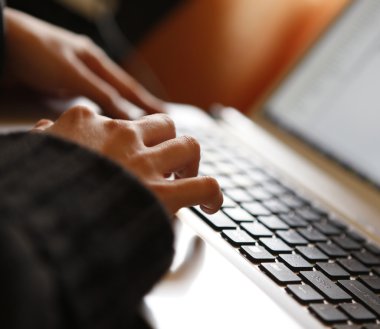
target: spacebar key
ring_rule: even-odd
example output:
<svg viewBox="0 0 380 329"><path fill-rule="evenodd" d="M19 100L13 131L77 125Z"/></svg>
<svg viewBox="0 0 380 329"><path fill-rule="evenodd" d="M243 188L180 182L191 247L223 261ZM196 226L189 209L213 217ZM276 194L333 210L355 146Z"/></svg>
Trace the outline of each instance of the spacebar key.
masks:
<svg viewBox="0 0 380 329"><path fill-rule="evenodd" d="M339 282L340 286L369 308L379 316L380 316L380 297L375 294L362 284L355 280L340 280Z"/></svg>

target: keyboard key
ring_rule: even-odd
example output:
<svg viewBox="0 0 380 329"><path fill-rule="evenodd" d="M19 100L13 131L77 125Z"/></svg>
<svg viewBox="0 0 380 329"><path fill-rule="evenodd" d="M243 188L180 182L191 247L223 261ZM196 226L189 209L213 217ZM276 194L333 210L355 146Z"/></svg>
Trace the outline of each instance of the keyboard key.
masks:
<svg viewBox="0 0 380 329"><path fill-rule="evenodd" d="M361 328L364 329L380 329L380 324L368 324L363 327Z"/></svg>
<svg viewBox="0 0 380 329"><path fill-rule="evenodd" d="M271 254L264 248L260 246L243 246L240 250L241 253L245 255L248 259L254 263L261 263L263 262L274 261L276 257Z"/></svg>
<svg viewBox="0 0 380 329"><path fill-rule="evenodd" d="M353 252L352 254L353 256L364 264L370 267L378 265L380 265L380 258L367 251L362 251L364 252Z"/></svg>
<svg viewBox="0 0 380 329"><path fill-rule="evenodd" d="M370 269L355 259L339 259L337 262L343 267L350 273L353 275L364 274L368 274L370 271Z"/></svg>
<svg viewBox="0 0 380 329"><path fill-rule="evenodd" d="M357 280L340 280L339 285L352 295L355 299L361 302L378 316L380 316L380 297L370 290Z"/></svg>
<svg viewBox="0 0 380 329"><path fill-rule="evenodd" d="M335 329L362 329L362 327L358 325L350 324L338 324L340 325L336 325L332 328Z"/></svg>
<svg viewBox="0 0 380 329"><path fill-rule="evenodd" d="M332 281L322 273L318 271L303 271L299 273L301 277L314 288L324 296L331 302L341 302L350 301L352 298Z"/></svg>
<svg viewBox="0 0 380 329"><path fill-rule="evenodd" d="M285 214L289 212L290 212L290 208L279 201L280 200L273 199L269 200L267 200L262 202L263 206L268 209L273 213L278 214Z"/></svg>
<svg viewBox="0 0 380 329"><path fill-rule="evenodd" d="M330 223L335 226L341 229L341 230L345 230L347 229L347 225L343 223L342 219L340 219L335 217L329 216L328 219L329 223Z"/></svg>
<svg viewBox="0 0 380 329"><path fill-rule="evenodd" d="M284 187L280 184L274 181L270 182L263 184L264 189L273 195L274 196L278 196L278 197L284 194L286 194L288 193L288 189Z"/></svg>
<svg viewBox="0 0 380 329"><path fill-rule="evenodd" d="M358 233L354 231L347 231L346 234L348 236L352 239L360 243L364 243L366 240L365 238Z"/></svg>
<svg viewBox="0 0 380 329"><path fill-rule="evenodd" d="M199 168L199 175L206 176L213 176L215 173L215 167L212 165L204 163L203 162Z"/></svg>
<svg viewBox="0 0 380 329"><path fill-rule="evenodd" d="M222 161L224 162L218 162L216 167L216 171L217 173L225 175L230 176L238 172L239 170L238 168L231 163L226 161Z"/></svg>
<svg viewBox="0 0 380 329"><path fill-rule="evenodd" d="M380 278L376 275L364 275L359 277L359 280L363 283L369 288L373 291L377 293L380 293Z"/></svg>
<svg viewBox="0 0 380 329"><path fill-rule="evenodd" d="M246 232L242 230L238 229L236 230L224 230L222 233L222 237L226 239L229 243L235 246L246 245L251 244L255 244L256 241Z"/></svg>
<svg viewBox="0 0 380 329"><path fill-rule="evenodd" d="M321 220L321 219L323 216L317 211L312 208L302 208L304 209L300 209L296 210L296 212L300 217L309 222L313 222Z"/></svg>
<svg viewBox="0 0 380 329"><path fill-rule="evenodd" d="M371 312L366 309L365 307L358 303L344 303L339 305L339 307L344 313L348 315L350 319L354 322L366 322L376 320L376 316Z"/></svg>
<svg viewBox="0 0 380 329"><path fill-rule="evenodd" d="M250 195L256 200L261 201L268 200L272 198L272 195L270 194L260 186L256 186L247 190Z"/></svg>
<svg viewBox="0 0 380 329"><path fill-rule="evenodd" d="M333 243L317 243L316 246L323 252L327 255L334 258L341 257L346 257L348 256L347 252L342 249L335 244Z"/></svg>
<svg viewBox="0 0 380 329"><path fill-rule="evenodd" d="M331 324L340 323L344 322L348 320L347 316L336 308L334 305L328 304L312 304L309 309L313 313L322 321L327 324Z"/></svg>
<svg viewBox="0 0 380 329"><path fill-rule="evenodd" d="M252 182L252 185L259 185L262 183L269 181L270 179L269 177L265 175L266 174L259 169L253 168L251 168L248 172L249 178Z"/></svg>
<svg viewBox="0 0 380 329"><path fill-rule="evenodd" d="M223 196L223 201L222 208L233 208L237 206L237 204L230 198L226 195Z"/></svg>
<svg viewBox="0 0 380 329"><path fill-rule="evenodd" d="M372 271L378 275L380 275L380 266L375 266L377 267L373 267L372 270Z"/></svg>
<svg viewBox="0 0 380 329"><path fill-rule="evenodd" d="M247 175L239 173L240 174L235 174L228 177L231 179L235 185L235 186L244 187L242 188L253 186L254 184L254 183L251 178Z"/></svg>
<svg viewBox="0 0 380 329"><path fill-rule="evenodd" d="M280 219L276 216L272 215L273 216L262 216L258 217L258 219L261 223L267 227L272 230L285 230L289 228L287 224L285 223Z"/></svg>
<svg viewBox="0 0 380 329"><path fill-rule="evenodd" d="M233 201L241 203L242 202L248 202L252 200L252 198L244 189L238 188L231 188L227 189L224 189L224 193L232 199Z"/></svg>
<svg viewBox="0 0 380 329"><path fill-rule="evenodd" d="M313 226L319 231L324 234L328 236L338 235L341 234L342 230L339 228L327 222L318 222L313 224Z"/></svg>
<svg viewBox="0 0 380 329"><path fill-rule="evenodd" d="M213 229L218 230L237 228L237 224L233 222L230 218L226 216L223 212L219 211L216 213L211 215L205 213L201 211L199 207L195 207L192 209L195 209L197 214L201 216Z"/></svg>
<svg viewBox="0 0 380 329"><path fill-rule="evenodd" d="M273 279L278 283L282 285L294 283L300 283L301 279L284 265L285 264L279 263L268 263L266 264L262 264L261 267L263 270L265 272Z"/></svg>
<svg viewBox="0 0 380 329"><path fill-rule="evenodd" d="M309 261L311 262L322 261L326 261L329 259L328 256L315 247L307 247L299 246L297 247L296 248L297 252L299 253L303 256Z"/></svg>
<svg viewBox="0 0 380 329"><path fill-rule="evenodd" d="M283 254L278 257L278 260L282 262L288 266L291 270L295 271L299 271L312 270L313 266L313 265L306 261L302 256L295 254Z"/></svg>
<svg viewBox="0 0 380 329"><path fill-rule="evenodd" d="M212 167L213 173L211 172L207 175L211 175L211 176L215 175L215 166L214 164L225 160L224 157L217 152L210 151L206 151L205 147L204 145L200 145L202 146L202 153L201 162L202 164L200 168L201 170L206 165ZM193 135L195 134L190 134Z"/></svg>
<svg viewBox="0 0 380 329"><path fill-rule="evenodd" d="M328 240L326 236L315 229L313 228L300 228L302 229L298 229L298 232L306 239L310 242L314 243L315 242L324 242Z"/></svg>
<svg viewBox="0 0 380 329"><path fill-rule="evenodd" d="M287 289L299 302L303 304L319 302L323 302L323 297L316 291L310 286L305 284L297 284L295 285L289 285L288 284Z"/></svg>
<svg viewBox="0 0 380 329"><path fill-rule="evenodd" d="M227 208L222 210L226 215L236 222L252 222L256 219L253 216L243 209L241 208Z"/></svg>
<svg viewBox="0 0 380 329"><path fill-rule="evenodd" d="M341 237L336 237L332 238L333 241L342 248L346 250L357 250L361 249L361 245L357 242L346 236L339 236Z"/></svg>
<svg viewBox="0 0 380 329"><path fill-rule="evenodd" d="M281 203L282 202L289 207L295 209L303 207L305 204L305 200L293 194L287 194L280 196Z"/></svg>
<svg viewBox="0 0 380 329"><path fill-rule="evenodd" d="M317 263L317 268L330 278L334 280L343 279L348 279L351 275L346 271L339 265L336 263Z"/></svg>
<svg viewBox="0 0 380 329"><path fill-rule="evenodd" d="M290 230L286 231L279 231L276 233L278 237L279 237L290 246L302 245L306 245L308 242L300 235L295 231L293 230Z"/></svg>
<svg viewBox="0 0 380 329"><path fill-rule="evenodd" d="M291 253L293 249L286 244L281 240L277 238L260 238L260 243L271 252L275 254L284 253Z"/></svg>
<svg viewBox="0 0 380 329"><path fill-rule="evenodd" d="M251 170L249 174L252 180L258 184L263 184L272 180L272 177L271 177L266 173L262 170L258 169L259 170Z"/></svg>
<svg viewBox="0 0 380 329"><path fill-rule="evenodd" d="M380 248L376 245L371 243L367 243L365 246L366 249L372 253L378 256L380 256Z"/></svg>
<svg viewBox="0 0 380 329"><path fill-rule="evenodd" d="M267 216L271 215L271 213L267 208L263 207L261 203L255 202L251 202L247 203L242 203L242 207L244 208L254 216Z"/></svg>
<svg viewBox="0 0 380 329"><path fill-rule="evenodd" d="M232 158L230 153L228 156L230 161L238 168L242 171L245 172L249 172L258 168L259 167L257 163L254 163L257 161L253 161L252 155L250 155L248 159L245 155L242 156L238 155L233 157Z"/></svg>
<svg viewBox="0 0 380 329"><path fill-rule="evenodd" d="M291 213L283 215L285 214L279 216L289 227L294 228L306 228L309 224L301 218L301 217L294 213Z"/></svg>
<svg viewBox="0 0 380 329"><path fill-rule="evenodd" d="M214 176L217 180L220 186L223 190L226 189L232 188L234 187L234 183L228 177L220 175L205 175L208 176Z"/></svg>
<svg viewBox="0 0 380 329"><path fill-rule="evenodd" d="M241 224L241 227L245 230L252 236L256 238L263 237L270 237L274 234L272 232L263 225L261 223L255 222L253 223L245 223Z"/></svg>

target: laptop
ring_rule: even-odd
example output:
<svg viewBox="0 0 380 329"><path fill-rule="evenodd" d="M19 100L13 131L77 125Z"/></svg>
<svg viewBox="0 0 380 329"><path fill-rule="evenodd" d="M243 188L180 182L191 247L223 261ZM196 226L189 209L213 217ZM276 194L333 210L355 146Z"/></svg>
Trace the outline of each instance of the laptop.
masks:
<svg viewBox="0 0 380 329"><path fill-rule="evenodd" d="M226 197L222 208L216 215L206 215L196 208L181 210L178 215L177 255L171 271L145 300L150 319L157 328L380 328L380 113L380 2L376 0L362 0L352 2L259 108L244 116L234 109L216 106L209 115L191 106L170 104L168 111L176 122L179 134L191 134L198 138L202 146L200 174L216 176Z"/></svg>

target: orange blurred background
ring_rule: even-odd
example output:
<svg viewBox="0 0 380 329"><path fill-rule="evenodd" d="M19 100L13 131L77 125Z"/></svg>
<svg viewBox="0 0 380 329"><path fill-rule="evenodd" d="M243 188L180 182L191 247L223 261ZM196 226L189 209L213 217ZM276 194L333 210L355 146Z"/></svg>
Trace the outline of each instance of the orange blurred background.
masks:
<svg viewBox="0 0 380 329"><path fill-rule="evenodd" d="M139 54L150 67L160 81L160 87L146 80L147 87L157 94L171 101L194 104L206 109L213 103L220 103L238 108L244 112L260 103L265 96L300 55L350 0L187 0L150 34L139 47ZM138 78L144 82L144 77Z"/></svg>

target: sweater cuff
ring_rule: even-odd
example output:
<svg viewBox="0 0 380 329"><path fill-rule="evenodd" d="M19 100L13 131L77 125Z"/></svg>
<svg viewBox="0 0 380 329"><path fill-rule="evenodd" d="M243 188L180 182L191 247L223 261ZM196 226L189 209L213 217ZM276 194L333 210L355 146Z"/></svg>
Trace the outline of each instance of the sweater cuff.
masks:
<svg viewBox="0 0 380 329"><path fill-rule="evenodd" d="M0 77L2 77L4 73L5 63L5 18L4 16L5 0L0 0Z"/></svg>
<svg viewBox="0 0 380 329"><path fill-rule="evenodd" d="M49 136L37 134L7 136L11 143L4 143L4 137L0 139L0 149L3 154L0 160L0 170L6 168L13 187L1 203L17 199L17 218L26 218L23 228L37 249L42 261L50 268L54 274L65 310L80 328L118 328L127 325L143 297L166 271L170 265L173 254L173 234L170 218L153 194L144 187L137 179L117 165L98 155L68 142Z"/></svg>

